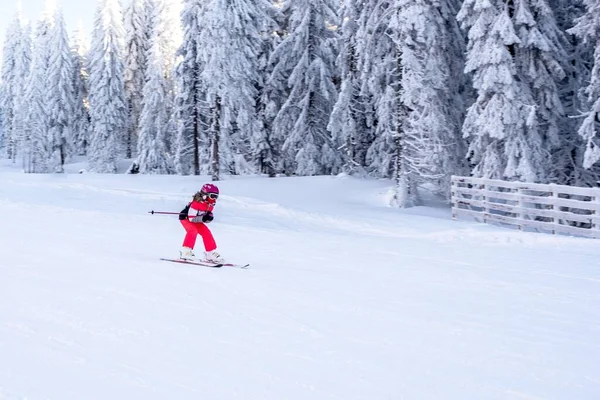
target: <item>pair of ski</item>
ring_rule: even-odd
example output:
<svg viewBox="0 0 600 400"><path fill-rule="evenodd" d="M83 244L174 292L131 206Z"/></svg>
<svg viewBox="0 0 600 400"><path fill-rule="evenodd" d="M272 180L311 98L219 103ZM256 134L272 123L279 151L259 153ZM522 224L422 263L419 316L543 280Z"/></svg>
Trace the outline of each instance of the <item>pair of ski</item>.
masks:
<svg viewBox="0 0 600 400"><path fill-rule="evenodd" d="M233 267L245 269L249 267L249 264L244 264L222 263L215 263L207 261L194 261L182 259L176 259L160 258L160 260L172 262L176 263L192 265L208 267L216 268L227 267Z"/></svg>

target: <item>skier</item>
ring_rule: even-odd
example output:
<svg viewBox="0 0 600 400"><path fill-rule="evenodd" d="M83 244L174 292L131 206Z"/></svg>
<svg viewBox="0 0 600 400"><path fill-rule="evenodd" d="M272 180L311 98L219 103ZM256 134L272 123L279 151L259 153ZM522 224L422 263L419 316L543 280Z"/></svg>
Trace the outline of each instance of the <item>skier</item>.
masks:
<svg viewBox="0 0 600 400"><path fill-rule="evenodd" d="M219 195L219 190L217 186L212 184L204 184L199 192L194 195L192 201L180 212L179 217L181 223L186 231L182 249L180 251L180 258L184 260L194 260L195 256L193 251L198 234L202 237L205 250L205 260L214 263L224 263L225 261L216 250L217 246L211 231L207 226L214 218L212 213Z"/></svg>

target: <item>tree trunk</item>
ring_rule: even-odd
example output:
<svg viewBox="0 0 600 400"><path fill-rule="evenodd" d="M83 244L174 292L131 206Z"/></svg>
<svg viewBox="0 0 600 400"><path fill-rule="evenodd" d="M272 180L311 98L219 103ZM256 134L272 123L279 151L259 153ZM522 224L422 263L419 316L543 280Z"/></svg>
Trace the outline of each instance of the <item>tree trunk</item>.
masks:
<svg viewBox="0 0 600 400"><path fill-rule="evenodd" d="M193 141L194 163L194 175L200 175L199 145L199 138L200 134L199 129L199 118L200 118L198 110L198 98L196 89L194 89L194 95L193 108L194 106L193 115Z"/></svg>
<svg viewBox="0 0 600 400"><path fill-rule="evenodd" d="M219 161L219 148L220 128L221 106L221 101L220 96L217 95L215 101L213 112L213 126L211 138L212 142L212 151L211 164L212 180L217 182L220 178Z"/></svg>
<svg viewBox="0 0 600 400"><path fill-rule="evenodd" d="M399 48L397 50L397 63L396 67L398 71L398 79L395 92L396 100L396 131L394 134L394 142L395 146L394 157L394 175L395 187L393 201L396 206L403 208L410 206L410 182L406 164L403 130L403 121L406 115L405 108L401 97L402 81L402 54Z"/></svg>

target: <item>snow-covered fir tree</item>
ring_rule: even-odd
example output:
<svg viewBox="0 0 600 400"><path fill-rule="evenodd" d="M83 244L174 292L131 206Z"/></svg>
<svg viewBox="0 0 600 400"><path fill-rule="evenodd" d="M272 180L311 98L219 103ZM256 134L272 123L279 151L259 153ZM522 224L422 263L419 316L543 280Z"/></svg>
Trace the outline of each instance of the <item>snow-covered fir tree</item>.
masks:
<svg viewBox="0 0 600 400"><path fill-rule="evenodd" d="M123 79L124 75L123 52L124 41L123 34L122 19L118 0L100 0L96 13L91 45L89 55L89 97L92 135L89 153L89 163L90 169L96 172L113 173L117 172L117 160L122 153L124 132L126 128L127 114Z"/></svg>
<svg viewBox="0 0 600 400"><path fill-rule="evenodd" d="M145 70L145 83L143 87L142 109L139 122L140 137L138 143L138 155L136 163L140 173L159 174L165 174L170 172L168 155L165 144L165 136L168 123L168 117L166 105L167 87L165 74L163 70L164 66L163 56L161 52L160 37L164 23L162 5L158 1L151 16L153 28L151 34L146 58L147 62Z"/></svg>
<svg viewBox="0 0 600 400"><path fill-rule="evenodd" d="M259 128L256 112L256 102L258 95L257 86L261 80L257 57L261 49L263 28L269 26L266 12L271 5L267 0L212 0L206 16L206 28L201 31L202 48L200 55L203 65L202 77L206 85L207 101L209 108L209 136L211 152L211 173L214 180L218 181L221 171L233 174L246 173L252 169L246 158L250 148L250 139Z"/></svg>
<svg viewBox="0 0 600 400"><path fill-rule="evenodd" d="M600 165L587 169L583 167L585 148L584 140L577 132L581 123L580 113L588 108L584 89L588 85L593 64L593 43L584 42L567 31L575 25L575 19L583 15L585 11L584 3L579 0L550 0L549 4L554 12L559 29L564 33L564 47L568 55L567 61L563 66L566 73L566 78L559 87L561 99L565 109L566 117L559 126L560 131L561 145L554 153L551 181L560 184L565 184L579 186L595 186L600 179Z"/></svg>
<svg viewBox="0 0 600 400"><path fill-rule="evenodd" d="M470 141L468 153L469 160L473 167L472 173L476 176L499 179L503 178L506 167L506 161L504 157L504 148L507 137L523 137L525 115L522 108L515 104L524 90L515 77L516 71L512 58L514 47L519 42L507 11L502 11L496 1L477 2L476 0L465 0L459 13L458 18L464 29L468 30L468 47L466 72L473 73L473 85L477 92L476 101L468 110L462 133ZM531 98L523 98L519 103L533 108ZM529 179L533 174L533 167L529 165L528 171L523 171Z"/></svg>
<svg viewBox="0 0 600 400"><path fill-rule="evenodd" d="M367 0L363 3L359 9L356 50L357 60L357 68L360 73L360 95L362 108L361 113L365 118L368 129L364 132L368 135L362 139L361 150L366 151L365 158L365 166L370 174L377 176L391 178L394 173L394 159L396 152L396 143L394 136L405 112L395 105L400 93L400 76L398 68L398 50L388 33L390 18L394 10L390 1Z"/></svg>
<svg viewBox="0 0 600 400"><path fill-rule="evenodd" d="M533 85L539 77L543 68L552 67L551 72L546 71L547 79L551 73L559 73L560 67L553 58L553 49L536 20L531 18L528 1L523 0L518 2L490 1L483 3L472 0L465 0L458 16L469 37L466 71L473 73L473 85L477 91L477 99L469 109L463 128L463 133L470 140L469 159L474 166L473 174L477 176L535 181L545 180L550 159L548 148L555 144L555 132L552 127L554 117L540 112L534 96L541 93ZM526 75L520 75L528 61L532 70ZM555 105L555 99L545 92L548 97L541 99ZM549 65L542 60L540 56L547 56ZM560 107L556 112L562 112Z"/></svg>
<svg viewBox="0 0 600 400"><path fill-rule="evenodd" d="M272 35L264 37L262 53L259 57L259 66L263 66L261 74L265 85L259 88L260 94L257 107L261 127L263 131L259 131L254 143L255 163L261 172L265 172L271 175L294 171L294 158L286 157L282 154L283 144L287 138L288 132L273 130L273 124L281 108L289 96L290 90L287 79L291 72L291 66L289 70L279 67L276 71L272 54L287 35L291 11L290 7L282 8L281 2L275 0L274 14L273 18L275 25Z"/></svg>
<svg viewBox="0 0 600 400"><path fill-rule="evenodd" d="M128 111L127 129L125 139L125 158L131 158L136 148L139 135L139 122L142 104L144 82L147 65L147 56L149 45L150 31L151 27L149 15L154 4L154 0L132 0L125 12L124 22L125 36L125 58L124 62L125 66L124 84Z"/></svg>
<svg viewBox="0 0 600 400"><path fill-rule="evenodd" d="M558 26L553 12L548 4L548 0L520 0L515 2L512 16L517 35L520 41L515 54L515 61L519 78L526 83L534 99L537 124L541 141L541 154L533 157L541 162L537 167L537 181L548 182L553 173L554 166L551 153L561 147L560 128L565 117L563 104L560 98L558 83L564 80L566 76L564 68L567 63L568 56L565 48L566 40ZM523 149L517 149L516 154L522 153ZM515 158L521 157L517 154Z"/></svg>
<svg viewBox="0 0 600 400"><path fill-rule="evenodd" d="M272 76L285 79L290 90L287 98L273 124L273 129L276 136L286 137L282 149L285 155L293 161L293 170L285 172L301 175L311 175L335 173L341 169L341 161L338 150L327 127L331 112L337 99L337 90L334 83L336 51L336 32L330 26L338 21L336 13L336 2L332 0L286 0L283 4L283 12L289 11L288 34L273 52L272 59L274 66Z"/></svg>
<svg viewBox="0 0 600 400"><path fill-rule="evenodd" d="M169 120L165 137L165 142L168 152L172 153L175 147L177 126L175 110L175 99L176 95L175 78L176 54L182 43L181 10L181 1L177 0L155 0L161 2L162 15L161 18L164 22L162 25L162 30L159 35L163 66L162 67L165 79L166 90L165 97L165 102L167 113Z"/></svg>
<svg viewBox="0 0 600 400"><path fill-rule="evenodd" d="M360 28L368 35L360 45L361 67L364 82L363 89L373 100L375 139L367 151L366 162L376 175L394 178L395 186L392 201L395 206L407 207L420 203L418 187L420 174L430 173L431 164L426 162L425 156L431 145L421 131L413 129L406 123L411 109L407 106L411 98L407 96L403 85L414 85L410 78L416 71L406 70L416 67L416 63L403 54L405 44L409 39L407 29L411 26L403 20L403 5L400 0L385 2L368 2L359 21Z"/></svg>
<svg viewBox="0 0 600 400"><path fill-rule="evenodd" d="M4 150L4 154L10 159L15 159L17 140L17 135L14 123L14 117L16 97L22 89L18 87L17 76L18 69L16 65L19 50L23 37L23 28L21 20L21 15L19 10L6 30L3 48L2 67L0 79L0 107L3 119L2 124L2 134L0 137L0 150Z"/></svg>
<svg viewBox="0 0 600 400"><path fill-rule="evenodd" d="M468 60L466 70L473 73L473 83L478 95L476 102L469 108L463 130L464 135L471 139L469 151L470 160L474 165L473 173L479 176L537 181L548 181L551 164L550 152L559 145L558 126L564 112L559 98L556 82L563 79L565 74L561 66L566 55L559 38L560 34L551 10L545 0L533 1L526 0L512 1L490 1L483 3L472 0L465 0L458 16L464 27L469 30Z"/></svg>
<svg viewBox="0 0 600 400"><path fill-rule="evenodd" d="M50 52L50 39L53 26L53 9L47 8L42 18L38 20L35 30L30 74L27 81L24 105L24 126L23 135L20 144L24 170L31 173L43 173L50 172L52 151L49 138L50 120L50 113L46 103L46 87L49 76Z"/></svg>
<svg viewBox="0 0 600 400"><path fill-rule="evenodd" d="M584 14L576 20L576 24L570 31L583 40L584 44L590 44L594 46L594 61L589 84L585 90L589 106L578 132L585 142L585 153L583 162L583 166L588 169L593 167L600 159L600 89L600 2L593 0L584 0L586 10Z"/></svg>
<svg viewBox="0 0 600 400"><path fill-rule="evenodd" d="M359 52L361 48L359 44L362 32L359 23L361 13L367 3L360 0L344 0L340 12L341 27L340 50L337 60L337 65L341 75L341 84L340 93L331 115L328 128L332 133L334 140L343 146L343 170L348 173L362 171L366 164L366 156L367 150L373 140L372 130L368 120L367 108L369 99L361 94L362 76L359 66L361 56Z"/></svg>
<svg viewBox="0 0 600 400"><path fill-rule="evenodd" d="M90 140L90 123L88 93L88 77L87 64L88 44L83 27L80 23L74 34L74 38L72 52L73 76L72 76L74 96L74 106L72 119L73 123L73 138L74 150L77 155L86 155Z"/></svg>
<svg viewBox="0 0 600 400"><path fill-rule="evenodd" d="M262 43L258 58L258 95L256 108L258 121L258 126L251 139L251 147L253 162L259 172L267 174L273 178L282 168L278 163L279 153L282 143L272 133L272 125L278 111L283 103L284 98L272 84L269 78L272 73L273 67L270 61L270 57L276 47L281 41L283 34L281 27L276 23L280 14L275 7L270 7L267 12L272 15L271 24L266 24L261 32Z"/></svg>
<svg viewBox="0 0 600 400"><path fill-rule="evenodd" d="M13 86L16 90L14 97L14 109L12 125L15 142L15 151L18 147L22 147L26 140L28 111L27 94L27 82L30 76L31 72L32 44L31 31L31 27L29 24L24 26L21 32L21 38L16 52L14 68L15 73L13 82Z"/></svg>
<svg viewBox="0 0 600 400"><path fill-rule="evenodd" d="M204 18L206 4L205 0L184 0L182 14L183 42L176 55L180 58L175 74L177 92L176 97L175 111L177 120L177 136L175 144L175 168L177 173L185 175L190 174L198 175L207 171L202 169L208 162L208 144L204 114L206 113L204 84L201 75L203 67L199 56L199 52L202 45L200 41L200 34L205 22Z"/></svg>
<svg viewBox="0 0 600 400"><path fill-rule="evenodd" d="M397 18L392 18L389 29L397 32L399 41L395 44L400 48L402 73L401 90L401 101L407 113L403 126L402 138L398 142L401 148L399 156L406 159L400 163L408 169L400 173L413 175L406 181L412 181L416 184L428 182L434 184L446 197L450 195L450 175L464 173L463 160L466 149L462 142L461 131L464 103L461 97L463 77L461 58L463 53L463 40L456 21L452 2L445 0L397 0ZM398 195L401 199L406 196Z"/></svg>
<svg viewBox="0 0 600 400"><path fill-rule="evenodd" d="M54 25L49 39L50 53L46 97L46 104L48 115L48 143L50 155L49 164L49 169L54 172L63 172L66 159L74 153L73 136L73 118L75 107L75 99L72 80L73 72L72 55L65 22L62 11L57 11L54 16Z"/></svg>

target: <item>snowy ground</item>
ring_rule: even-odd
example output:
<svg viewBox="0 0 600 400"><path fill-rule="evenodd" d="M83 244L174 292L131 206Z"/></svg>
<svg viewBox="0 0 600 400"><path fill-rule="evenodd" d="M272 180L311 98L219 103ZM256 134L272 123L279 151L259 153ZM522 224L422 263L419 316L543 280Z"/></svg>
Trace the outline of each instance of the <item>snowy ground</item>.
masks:
<svg viewBox="0 0 600 400"><path fill-rule="evenodd" d="M179 211L204 181L196 177L73 174L57 175L26 175L5 166L0 169L0 399L287 400L508 399L600 399L600 245L598 241L521 232L449 219L449 210L440 206L399 211L384 205L389 182L341 177L279 178L237 178L219 182L222 193L212 226L222 254L232 262L251 262L251 269L213 269L160 262L157 258L176 255L184 234L176 217L149 215L148 210Z"/></svg>

